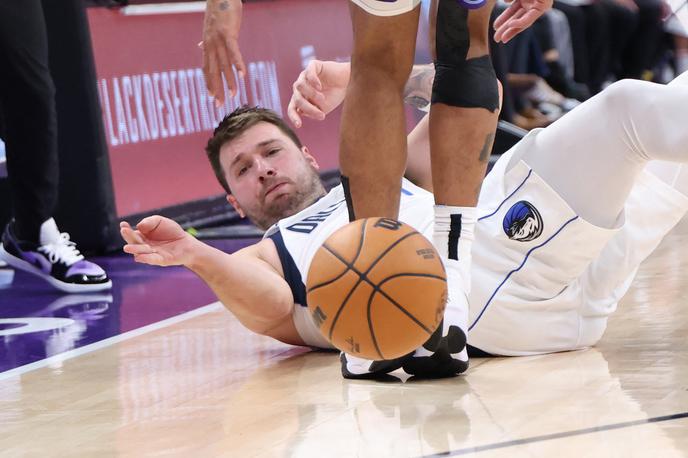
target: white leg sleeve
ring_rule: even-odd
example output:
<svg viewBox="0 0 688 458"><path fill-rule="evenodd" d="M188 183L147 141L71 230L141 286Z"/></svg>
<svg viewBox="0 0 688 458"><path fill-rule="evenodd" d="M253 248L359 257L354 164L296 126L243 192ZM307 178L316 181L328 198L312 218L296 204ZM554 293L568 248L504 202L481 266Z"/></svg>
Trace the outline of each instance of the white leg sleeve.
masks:
<svg viewBox="0 0 688 458"><path fill-rule="evenodd" d="M637 177L650 159L688 163L688 99L688 73L684 73L668 86L640 81L625 80L615 83L601 93L587 101L538 134L531 148L519 155L528 165L560 194L579 215L597 226L611 227L616 223Z"/></svg>

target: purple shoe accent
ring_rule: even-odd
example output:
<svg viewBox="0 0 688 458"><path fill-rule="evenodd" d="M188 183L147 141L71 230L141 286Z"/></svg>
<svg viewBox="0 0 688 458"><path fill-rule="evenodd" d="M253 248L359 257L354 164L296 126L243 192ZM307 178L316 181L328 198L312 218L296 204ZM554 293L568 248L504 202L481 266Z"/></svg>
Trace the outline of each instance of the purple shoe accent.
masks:
<svg viewBox="0 0 688 458"><path fill-rule="evenodd" d="M52 267L48 260L41 254L30 251L19 251L23 259L38 268L46 274L49 275L51 271Z"/></svg>
<svg viewBox="0 0 688 458"><path fill-rule="evenodd" d="M459 4L463 7L467 9L477 9L485 5L486 4L486 0L457 0Z"/></svg>
<svg viewBox="0 0 688 458"><path fill-rule="evenodd" d="M104 270L99 266L91 262L85 260L81 260L74 264L67 270L66 277L74 275L99 276L105 274Z"/></svg>

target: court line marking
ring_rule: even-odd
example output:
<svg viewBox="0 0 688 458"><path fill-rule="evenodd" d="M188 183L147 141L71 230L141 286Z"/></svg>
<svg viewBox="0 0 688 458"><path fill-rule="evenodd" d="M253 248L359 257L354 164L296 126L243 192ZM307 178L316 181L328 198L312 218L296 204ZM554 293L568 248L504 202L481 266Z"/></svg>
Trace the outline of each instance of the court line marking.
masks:
<svg viewBox="0 0 688 458"><path fill-rule="evenodd" d="M54 364L59 364L65 361L114 345L123 341L137 337L199 316L224 309L223 305L218 301L190 311L120 334L105 339L88 345L71 350L3 372L0 372L0 382L7 379L20 376L29 372Z"/></svg>
<svg viewBox="0 0 688 458"><path fill-rule="evenodd" d="M600 432L626 428L629 427L688 418L688 412L684 412L675 414L630 421L581 429L525 438L473 447L469 447L437 454L423 455L423 458L438 457L448 457L480 452L545 441Z"/></svg>

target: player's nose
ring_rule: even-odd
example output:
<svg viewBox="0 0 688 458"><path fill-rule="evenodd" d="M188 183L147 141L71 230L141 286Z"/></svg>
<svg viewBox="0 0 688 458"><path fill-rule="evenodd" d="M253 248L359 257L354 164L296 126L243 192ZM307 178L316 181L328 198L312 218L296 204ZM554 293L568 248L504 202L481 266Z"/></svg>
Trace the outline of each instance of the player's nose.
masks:
<svg viewBox="0 0 688 458"><path fill-rule="evenodd" d="M259 178L261 182L270 177L276 175L275 168L268 162L264 160L260 159L256 162L256 167L258 172Z"/></svg>

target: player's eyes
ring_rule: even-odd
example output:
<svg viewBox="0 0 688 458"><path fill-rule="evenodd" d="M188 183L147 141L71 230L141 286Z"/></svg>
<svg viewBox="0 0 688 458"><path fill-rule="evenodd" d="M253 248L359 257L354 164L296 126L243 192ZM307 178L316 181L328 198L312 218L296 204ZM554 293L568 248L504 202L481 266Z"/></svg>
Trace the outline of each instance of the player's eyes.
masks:
<svg viewBox="0 0 688 458"><path fill-rule="evenodd" d="M268 151L267 156L271 156L277 154L279 151L279 149L273 149Z"/></svg>
<svg viewBox="0 0 688 458"><path fill-rule="evenodd" d="M238 176L242 176L244 174L248 171L248 167L244 166L238 172Z"/></svg>

